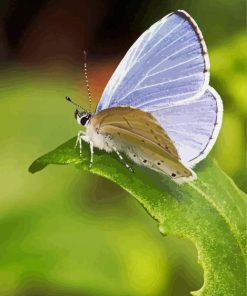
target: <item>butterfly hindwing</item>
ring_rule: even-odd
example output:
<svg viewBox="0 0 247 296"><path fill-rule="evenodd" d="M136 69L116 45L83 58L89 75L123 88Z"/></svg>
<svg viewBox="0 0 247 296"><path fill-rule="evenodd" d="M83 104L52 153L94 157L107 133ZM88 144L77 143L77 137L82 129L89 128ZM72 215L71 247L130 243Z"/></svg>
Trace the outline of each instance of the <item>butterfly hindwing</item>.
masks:
<svg viewBox="0 0 247 296"><path fill-rule="evenodd" d="M159 123L167 132L174 143L182 160L191 167L207 156L214 144L218 135L222 123L223 107L221 99L218 93L210 86L203 95L198 100L186 101L182 102L178 105L165 108L161 108L154 111L152 113Z"/></svg>

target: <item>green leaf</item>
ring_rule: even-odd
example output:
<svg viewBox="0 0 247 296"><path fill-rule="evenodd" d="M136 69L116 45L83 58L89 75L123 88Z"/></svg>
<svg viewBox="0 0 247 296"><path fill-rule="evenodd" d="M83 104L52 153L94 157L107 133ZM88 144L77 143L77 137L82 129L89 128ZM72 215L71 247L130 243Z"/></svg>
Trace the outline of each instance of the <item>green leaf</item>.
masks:
<svg viewBox="0 0 247 296"><path fill-rule="evenodd" d="M188 238L194 243L198 251L198 260L204 271L204 285L200 290L192 293L193 295L208 296L229 296L238 296L246 294L246 284L244 276L246 269L247 256L245 247L246 237L245 211L246 207L246 195L237 188L230 178L228 178L213 160L209 158L196 167L196 172L199 180L188 184L178 185L165 176L148 169L132 165L135 173L130 173L119 161L116 155L95 149L94 162L90 172L100 175L115 182L131 194L140 202L150 215L158 221L160 231L165 235L173 235L183 238ZM39 158L29 167L31 174L41 170L49 164L75 164L78 169L89 170L89 160L90 154L88 144L83 143L83 154L81 159L79 155L79 151L73 147L77 139L73 138L56 149Z"/></svg>

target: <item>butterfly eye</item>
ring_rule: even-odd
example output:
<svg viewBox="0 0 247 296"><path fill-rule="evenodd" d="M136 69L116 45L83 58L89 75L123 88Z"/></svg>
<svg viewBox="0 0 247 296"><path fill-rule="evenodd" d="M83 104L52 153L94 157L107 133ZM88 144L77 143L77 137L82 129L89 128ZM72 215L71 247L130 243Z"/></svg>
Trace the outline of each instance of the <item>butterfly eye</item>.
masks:
<svg viewBox="0 0 247 296"><path fill-rule="evenodd" d="M83 124L83 126L90 120L91 116L91 115L89 112L88 114L86 113L82 118L81 116L80 122L82 126Z"/></svg>
<svg viewBox="0 0 247 296"><path fill-rule="evenodd" d="M83 116L85 117L82 117L80 121L81 125L83 125L84 126L88 120L89 119L88 116Z"/></svg>

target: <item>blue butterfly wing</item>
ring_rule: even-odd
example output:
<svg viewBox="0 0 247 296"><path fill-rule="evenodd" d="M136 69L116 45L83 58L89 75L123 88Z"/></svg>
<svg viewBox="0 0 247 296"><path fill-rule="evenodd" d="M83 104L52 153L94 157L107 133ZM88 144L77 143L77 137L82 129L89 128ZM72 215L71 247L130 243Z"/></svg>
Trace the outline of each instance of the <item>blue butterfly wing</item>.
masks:
<svg viewBox="0 0 247 296"><path fill-rule="evenodd" d="M175 143L182 161L192 167L209 153L219 132L222 120L222 103L220 97L215 90L208 86L209 78L209 60L206 47L201 32L193 19L185 11L177 11L166 16L152 26L139 37L129 50L115 71L105 89L95 112L117 106L131 106L153 114Z"/></svg>
<svg viewBox="0 0 247 296"><path fill-rule="evenodd" d="M131 106L149 111L149 108L156 107L178 102L186 98L195 98L200 96L205 91L209 81L209 61L206 47L201 33L194 20L185 11L177 11L166 16L150 27L147 31L142 34L129 50L115 71L104 91L96 110L98 112L104 109L116 106Z"/></svg>
<svg viewBox="0 0 247 296"><path fill-rule="evenodd" d="M183 162L192 167L197 163L206 157L212 148L216 140L220 130L222 122L223 110L222 100L217 92L212 87L208 87L206 91L199 99L193 100L181 101L179 105L175 105L157 110L152 112L161 125L166 131L174 143Z"/></svg>

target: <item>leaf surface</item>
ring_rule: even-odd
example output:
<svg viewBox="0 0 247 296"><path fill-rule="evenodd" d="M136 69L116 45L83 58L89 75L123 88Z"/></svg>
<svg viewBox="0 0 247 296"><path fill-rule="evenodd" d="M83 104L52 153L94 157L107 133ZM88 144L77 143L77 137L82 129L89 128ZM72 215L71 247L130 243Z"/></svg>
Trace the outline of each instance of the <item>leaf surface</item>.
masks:
<svg viewBox="0 0 247 296"><path fill-rule="evenodd" d="M245 295L246 289L245 275L246 271L246 226L245 221L246 195L236 187L232 180L219 168L215 161L209 158L198 165L195 170L199 179L188 184L178 185L168 178L151 170L131 164L135 173L130 173L119 161L116 155L95 149L94 162L91 172L111 180L116 183L134 196L154 219L158 221L160 231L165 235L174 235L178 237L190 239L198 249L198 259L204 270L204 286L198 291L192 292L193 295L202 296L226 296ZM50 164L75 164L78 169L89 171L89 160L90 154L88 144L83 142L83 155L80 159L78 149L74 149L75 137L57 148L34 161L28 170L32 173L39 171Z"/></svg>

